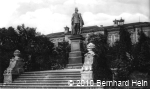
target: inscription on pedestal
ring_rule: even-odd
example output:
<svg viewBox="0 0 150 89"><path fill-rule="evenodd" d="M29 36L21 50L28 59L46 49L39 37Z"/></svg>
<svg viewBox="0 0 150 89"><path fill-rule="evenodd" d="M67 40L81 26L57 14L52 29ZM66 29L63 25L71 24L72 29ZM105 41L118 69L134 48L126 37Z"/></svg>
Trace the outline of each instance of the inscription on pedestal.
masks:
<svg viewBox="0 0 150 89"><path fill-rule="evenodd" d="M80 46L79 43L80 45L79 41L73 41L71 44L71 51L80 51Z"/></svg>

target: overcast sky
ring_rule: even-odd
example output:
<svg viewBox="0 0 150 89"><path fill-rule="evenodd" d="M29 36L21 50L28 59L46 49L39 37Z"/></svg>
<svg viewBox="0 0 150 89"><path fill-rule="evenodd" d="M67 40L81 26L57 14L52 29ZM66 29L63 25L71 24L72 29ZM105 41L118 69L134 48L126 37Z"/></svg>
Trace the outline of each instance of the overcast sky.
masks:
<svg viewBox="0 0 150 89"><path fill-rule="evenodd" d="M149 13L150 9L149 4L149 0L0 0L0 28L12 26L15 27L24 23L26 27L27 26L32 27L36 27L38 32L40 32L43 34L47 34L64 31L64 27L66 26L71 27L71 19L72 15L74 12L75 7L78 7L79 11L82 15L85 25L83 26L91 26L95 25L99 26L102 25L106 26L113 25L113 20L122 18L125 19L125 23L139 22L139 20L142 22L149 21Z"/></svg>

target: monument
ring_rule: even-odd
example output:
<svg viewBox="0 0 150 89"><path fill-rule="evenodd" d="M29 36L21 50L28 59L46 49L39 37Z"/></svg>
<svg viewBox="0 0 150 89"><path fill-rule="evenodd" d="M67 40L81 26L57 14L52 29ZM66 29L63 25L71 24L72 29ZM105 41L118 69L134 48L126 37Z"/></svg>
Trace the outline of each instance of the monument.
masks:
<svg viewBox="0 0 150 89"><path fill-rule="evenodd" d="M71 34L72 33L74 35L81 34L81 30L84 24L81 14L82 13L78 13L78 8L75 8L75 14L74 12L71 20L72 30Z"/></svg>
<svg viewBox="0 0 150 89"><path fill-rule="evenodd" d="M81 14L82 13L78 13L78 8L75 8L75 13L73 13L71 21L71 25L72 29L71 34L72 34L70 38L71 42L71 52L69 54L69 62L68 66L72 68L76 68L79 67L79 64L81 68L82 64L82 49L83 41L82 43L83 38L81 34L82 30L82 28L84 24Z"/></svg>

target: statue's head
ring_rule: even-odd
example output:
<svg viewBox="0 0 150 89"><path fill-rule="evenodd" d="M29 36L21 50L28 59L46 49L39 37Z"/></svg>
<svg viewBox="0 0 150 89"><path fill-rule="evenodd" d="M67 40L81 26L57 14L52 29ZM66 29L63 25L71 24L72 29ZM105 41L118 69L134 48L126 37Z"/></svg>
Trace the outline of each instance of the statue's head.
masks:
<svg viewBox="0 0 150 89"><path fill-rule="evenodd" d="M96 47L95 46L93 43L89 43L87 46L88 49L92 49Z"/></svg>
<svg viewBox="0 0 150 89"><path fill-rule="evenodd" d="M76 14L78 12L78 8L76 6L75 10Z"/></svg>

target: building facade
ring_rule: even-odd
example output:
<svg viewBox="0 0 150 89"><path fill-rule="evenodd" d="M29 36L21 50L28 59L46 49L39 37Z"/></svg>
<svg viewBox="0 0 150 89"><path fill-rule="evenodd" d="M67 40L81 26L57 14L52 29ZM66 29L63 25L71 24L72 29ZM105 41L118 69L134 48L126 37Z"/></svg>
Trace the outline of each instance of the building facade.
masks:
<svg viewBox="0 0 150 89"><path fill-rule="evenodd" d="M111 26L93 26L83 27L82 30L82 34L81 34L85 39L88 38L89 35L92 34L100 34L98 33L104 34L104 31L107 30L108 34L108 43L111 45L115 44L113 43L116 42L118 39L119 41L119 27L120 25L124 25L131 34L131 39L132 43L134 43L138 42L138 32L142 30L143 30L147 37L148 35L150 38L150 22L140 22L130 23L124 24L124 20L121 18L120 20L116 20L112 21L115 23ZM70 43L69 37L71 36L71 31L69 31L69 29L67 26L63 28L66 30L63 32L61 32L49 34L46 36L49 37L52 42L55 43L56 47L58 43L58 42L67 41Z"/></svg>

